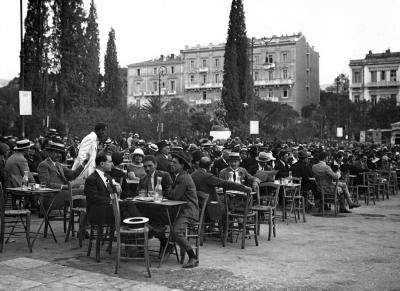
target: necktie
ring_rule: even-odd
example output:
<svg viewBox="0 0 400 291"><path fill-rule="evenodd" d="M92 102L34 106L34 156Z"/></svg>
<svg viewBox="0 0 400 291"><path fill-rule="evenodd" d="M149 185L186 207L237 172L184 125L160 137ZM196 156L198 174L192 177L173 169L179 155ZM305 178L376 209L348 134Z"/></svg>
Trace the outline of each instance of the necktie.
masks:
<svg viewBox="0 0 400 291"><path fill-rule="evenodd" d="M236 183L236 171L233 171L233 179Z"/></svg>
<svg viewBox="0 0 400 291"><path fill-rule="evenodd" d="M152 182L152 176L148 176L147 190L149 191L153 191Z"/></svg>

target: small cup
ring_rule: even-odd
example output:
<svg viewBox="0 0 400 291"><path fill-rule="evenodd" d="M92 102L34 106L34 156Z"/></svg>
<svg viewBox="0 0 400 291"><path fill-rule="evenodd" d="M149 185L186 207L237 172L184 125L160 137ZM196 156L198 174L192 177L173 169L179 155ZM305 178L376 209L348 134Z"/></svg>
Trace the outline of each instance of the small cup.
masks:
<svg viewBox="0 0 400 291"><path fill-rule="evenodd" d="M41 183L40 184L40 188L42 188L42 189L47 187L47 184L43 182Z"/></svg>
<svg viewBox="0 0 400 291"><path fill-rule="evenodd" d="M146 190L144 189L139 190L139 194L138 192L139 197L147 197Z"/></svg>

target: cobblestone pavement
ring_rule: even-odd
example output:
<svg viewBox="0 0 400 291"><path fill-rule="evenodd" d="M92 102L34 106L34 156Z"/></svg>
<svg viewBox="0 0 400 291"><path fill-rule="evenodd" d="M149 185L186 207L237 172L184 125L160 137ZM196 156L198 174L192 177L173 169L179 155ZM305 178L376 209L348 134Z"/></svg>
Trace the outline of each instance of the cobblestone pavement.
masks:
<svg viewBox="0 0 400 291"><path fill-rule="evenodd" d="M398 194L388 200L380 201L375 205L363 206L353 210L352 214L324 217L307 214L307 223L290 221L288 225L279 221L277 227L277 237L268 242L266 225L262 225L260 240L260 245L256 247L253 240L246 240L246 247L243 251L238 243L229 243L224 249L217 240L206 240L200 251L200 267L184 271L175 259L172 255L160 269L156 258L152 259L152 278L147 278L143 261L122 261L119 275L114 275L114 254L109 255L102 249L102 261L96 264L94 257L86 257L87 239L82 249L78 247L76 238L67 243L63 242L64 236L60 222L53 223L59 242L55 243L50 239L39 238L34 247L33 253L29 253L22 238L6 245L0 257L0 289L15 290L19 288L9 288L8 282L15 280L16 271L8 260L25 257L51 263L46 265L62 269L68 277L52 282L51 288L58 289L60 282L71 282L70 290L92 288L99 290L103 285L110 289L124 289L145 290L149 286L154 290L163 290L167 288L187 290L373 290L400 290L400 198ZM32 281L42 273L39 268L32 268L18 273L26 275L21 277ZM152 240L153 248L158 249L157 240ZM36 219L33 230L40 220ZM82 271L84 275L75 275ZM94 279L88 279L90 274ZM94 278L107 278L102 280Z"/></svg>

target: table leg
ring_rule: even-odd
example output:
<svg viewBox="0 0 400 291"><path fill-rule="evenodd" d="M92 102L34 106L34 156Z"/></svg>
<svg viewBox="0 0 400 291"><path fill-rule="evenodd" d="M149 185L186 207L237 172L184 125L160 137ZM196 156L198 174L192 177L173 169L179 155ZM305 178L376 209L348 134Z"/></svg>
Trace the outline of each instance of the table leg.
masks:
<svg viewBox="0 0 400 291"><path fill-rule="evenodd" d="M40 207L44 215L44 218L39 226L39 227L33 240L32 241L32 248L38 236L43 225L44 224L46 224L49 228L52 234L54 240L57 244L57 240L53 230L50 223L49 222L49 216L48 216L51 211L52 207L56 197L56 195L55 195L52 200L49 206L47 212L45 209L42 202L40 203Z"/></svg>

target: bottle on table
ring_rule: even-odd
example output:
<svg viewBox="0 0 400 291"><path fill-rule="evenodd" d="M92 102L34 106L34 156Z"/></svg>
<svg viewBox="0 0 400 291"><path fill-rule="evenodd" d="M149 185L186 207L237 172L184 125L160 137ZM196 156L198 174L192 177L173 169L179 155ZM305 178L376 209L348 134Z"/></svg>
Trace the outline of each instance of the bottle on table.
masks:
<svg viewBox="0 0 400 291"><path fill-rule="evenodd" d="M233 178L233 172L229 172L229 174L228 181L235 182Z"/></svg>
<svg viewBox="0 0 400 291"><path fill-rule="evenodd" d="M24 171L24 175L22 179L22 183L21 185L22 189L27 189L28 187L29 178L28 175L28 171Z"/></svg>
<svg viewBox="0 0 400 291"><path fill-rule="evenodd" d="M157 183L155 189L155 194L154 198L155 202L161 202L163 198L163 191L161 183L162 181L162 177L157 177Z"/></svg>

